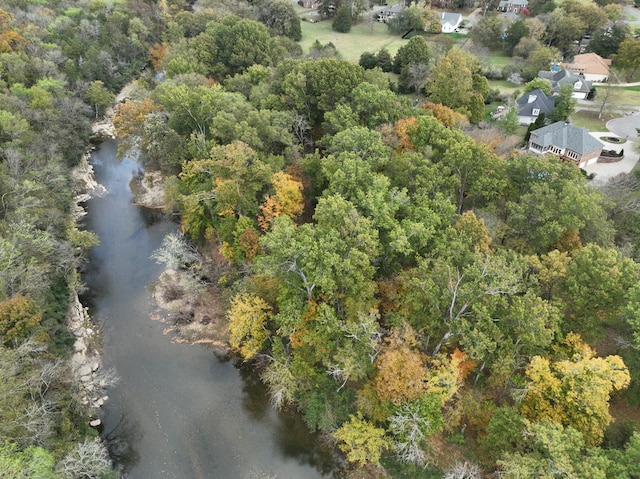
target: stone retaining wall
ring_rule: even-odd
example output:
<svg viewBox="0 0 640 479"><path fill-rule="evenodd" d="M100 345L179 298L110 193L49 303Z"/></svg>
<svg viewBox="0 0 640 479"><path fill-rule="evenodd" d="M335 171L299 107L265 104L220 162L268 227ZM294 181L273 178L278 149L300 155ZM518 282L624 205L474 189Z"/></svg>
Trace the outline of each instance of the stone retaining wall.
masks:
<svg viewBox="0 0 640 479"><path fill-rule="evenodd" d="M608 156L600 156L597 161L597 163L613 163L618 162L624 159L626 157L623 155L621 156L614 156L616 157Z"/></svg>

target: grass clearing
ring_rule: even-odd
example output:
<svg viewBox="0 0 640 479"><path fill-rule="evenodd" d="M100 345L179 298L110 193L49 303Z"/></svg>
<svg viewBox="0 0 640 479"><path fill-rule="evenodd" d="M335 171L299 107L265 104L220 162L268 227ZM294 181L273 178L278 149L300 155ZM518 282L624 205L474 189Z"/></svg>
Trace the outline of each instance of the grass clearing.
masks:
<svg viewBox="0 0 640 479"><path fill-rule="evenodd" d="M606 127L606 122L614 117L608 114L603 114L602 119L598 119L598 111L582 110L578 110L571 115L571 119L573 124L578 127L587 129L593 132L603 132L608 131Z"/></svg>
<svg viewBox="0 0 640 479"><path fill-rule="evenodd" d="M631 87L627 87L619 88L617 92L616 91L614 95L614 99L612 99L612 103L633 106L640 106L640 87L633 86ZM597 102L597 95L596 100Z"/></svg>
<svg viewBox="0 0 640 479"><path fill-rule="evenodd" d="M497 89L504 94L508 94L513 95L516 91L523 92L524 90L524 85L517 85L512 83L505 80L488 80L490 89Z"/></svg>
<svg viewBox="0 0 640 479"><path fill-rule="evenodd" d="M364 22L353 26L349 33L340 33L332 30L332 20L324 20L314 23L306 21L301 22L302 38L300 44L306 54L317 39L323 45L331 42L344 60L357 63L362 53L366 52L375 53L385 47L393 57L402 45L406 44L406 40L402 40L399 35L390 34L386 25L378 22L368 23Z"/></svg>
<svg viewBox="0 0 640 479"><path fill-rule="evenodd" d="M400 35L390 33L385 23L364 21L352 27L350 33L340 33L332 30L332 19L317 21L319 16L310 16L307 10L307 14L302 16L315 21L301 21L302 39L299 43L304 53L308 53L313 43L317 40L322 44L332 43L336 48L342 59L357 63L364 52L376 53L385 47L393 57L401 46L406 44L410 36L403 40ZM426 34L419 32L429 43L435 42L437 37L444 35L450 37L454 44L467 40L467 35L454 33L450 34Z"/></svg>

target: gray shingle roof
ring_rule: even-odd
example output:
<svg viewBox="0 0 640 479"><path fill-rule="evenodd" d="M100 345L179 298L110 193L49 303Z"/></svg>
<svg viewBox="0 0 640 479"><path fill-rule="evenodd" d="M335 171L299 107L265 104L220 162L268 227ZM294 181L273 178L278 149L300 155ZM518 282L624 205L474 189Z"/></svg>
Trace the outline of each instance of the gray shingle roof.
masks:
<svg viewBox="0 0 640 479"><path fill-rule="evenodd" d="M382 14L394 14L398 13L404 9L404 4L400 3L397 4L383 9L381 11Z"/></svg>
<svg viewBox="0 0 640 479"><path fill-rule="evenodd" d="M539 71L538 77L548 79L552 84L552 93L557 93L562 85L567 84L574 86L574 91L587 92L591 91L591 82L586 80L581 76L565 69L556 72L550 71ZM576 83L580 81L579 87L576 89Z"/></svg>
<svg viewBox="0 0 640 479"><path fill-rule="evenodd" d="M460 13L444 12L440 12L440 19L442 24L444 24L448 23L451 25L455 25L459 23L462 19L462 15Z"/></svg>
<svg viewBox="0 0 640 479"><path fill-rule="evenodd" d="M560 121L533 131L531 133L536 136L535 143L544 147L552 145L561 148L565 148L582 155L589 153L602 148L605 145L592 136L589 131L583 128L579 128L564 122Z"/></svg>
<svg viewBox="0 0 640 479"><path fill-rule="evenodd" d="M555 103L553 99L549 97L540 89L536 89L523 95L516 103L516 108L519 116L531 116L529 117L537 116L541 113L545 113L547 116L555 107ZM533 114L534 108L539 110L538 114Z"/></svg>
<svg viewBox="0 0 640 479"><path fill-rule="evenodd" d="M524 7L528 6L528 0L501 0L499 3L498 7L501 8L505 8L509 5L520 5Z"/></svg>

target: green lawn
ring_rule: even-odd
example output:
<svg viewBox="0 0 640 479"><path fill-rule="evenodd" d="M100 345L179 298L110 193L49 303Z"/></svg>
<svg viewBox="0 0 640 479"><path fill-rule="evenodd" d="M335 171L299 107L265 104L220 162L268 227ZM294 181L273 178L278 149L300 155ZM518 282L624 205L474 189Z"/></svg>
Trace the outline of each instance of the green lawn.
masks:
<svg viewBox="0 0 640 479"><path fill-rule="evenodd" d="M309 51L312 44L317 40L322 44L333 43L343 59L357 63L362 53L367 52L375 53L383 48L387 49L393 57L397 51L406 41L401 39L399 35L391 35L386 25L378 22L367 23L363 22L352 27L350 33L339 33L332 30L331 20L324 20L316 23L312 23L305 21L301 22L302 32L302 39L300 43L304 53Z"/></svg>
<svg viewBox="0 0 640 479"><path fill-rule="evenodd" d="M510 82L503 80L488 80L491 89L498 89L501 93L512 94L517 91L522 92L524 91L524 85L516 85Z"/></svg>
<svg viewBox="0 0 640 479"><path fill-rule="evenodd" d="M619 89L620 91L615 94L615 98L611 101L614 103L633 106L640 106L640 86L633 86L631 87L624 87ZM596 88L602 88L601 86ZM597 96L596 99L597 102Z"/></svg>
<svg viewBox="0 0 640 479"><path fill-rule="evenodd" d="M306 54L317 39L321 44L333 43L343 59L357 63L362 53L366 52L375 53L385 47L393 57L401 46L407 43L408 39L403 40L399 35L390 33L387 27L384 23L363 21L353 27L349 33L339 33L332 30L332 21L328 19L313 23L306 21L301 21L302 39L299 43ZM434 41L438 36L443 35L450 37L454 44L466 40L468 36L455 33L451 34L439 34L435 35L423 34L428 43ZM316 20L318 16L309 16L303 9L301 16Z"/></svg>
<svg viewBox="0 0 640 479"><path fill-rule="evenodd" d="M603 119L599 119L597 111L579 110L571 115L571 121L575 126L587 129L594 132L601 131L608 131L606 127L606 121L611 118L603 116Z"/></svg>

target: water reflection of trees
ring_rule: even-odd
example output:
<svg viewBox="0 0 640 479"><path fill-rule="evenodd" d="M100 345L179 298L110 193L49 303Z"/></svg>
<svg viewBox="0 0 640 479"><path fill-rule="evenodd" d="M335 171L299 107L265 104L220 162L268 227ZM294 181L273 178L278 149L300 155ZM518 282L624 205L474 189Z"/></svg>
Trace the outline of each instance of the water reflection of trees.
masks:
<svg viewBox="0 0 640 479"><path fill-rule="evenodd" d="M140 458L135 446L142 438L139 421L135 420L130 420L125 414L121 414L113 427L108 430L106 428L103 432L103 439L111 457L114 462L122 472L127 472L138 462Z"/></svg>
<svg viewBox="0 0 640 479"><path fill-rule="evenodd" d="M283 457L294 459L301 464L312 467L325 476L332 474L334 478L342 465L332 445L322 439L319 434L311 432L299 413L286 409L282 411L272 411L276 419L271 420L269 429L273 431L273 439ZM269 400L268 389L254 369L249 364L236 365L243 382L243 394L242 405L245 412L255 421L264 421L269 420L272 408Z"/></svg>

